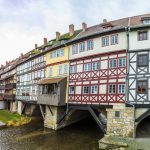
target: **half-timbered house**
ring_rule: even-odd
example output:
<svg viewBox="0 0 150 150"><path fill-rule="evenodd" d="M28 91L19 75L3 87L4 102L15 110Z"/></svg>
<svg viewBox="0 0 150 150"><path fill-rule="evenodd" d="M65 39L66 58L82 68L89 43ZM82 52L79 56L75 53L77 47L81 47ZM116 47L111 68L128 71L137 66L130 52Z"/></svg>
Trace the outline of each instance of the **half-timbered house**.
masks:
<svg viewBox="0 0 150 150"><path fill-rule="evenodd" d="M35 112L35 109L36 110L39 110L37 103L38 90L38 86L37 83L45 78L45 55L42 53L45 49L41 47L39 47L38 49L37 44L35 44L35 49L21 56L22 58L22 62L20 62L17 66L17 78L16 95L16 99L18 102L18 112L21 113L26 112L27 114L31 114ZM47 44L47 40L48 39L44 38L44 44ZM36 112L39 112L37 111Z"/></svg>

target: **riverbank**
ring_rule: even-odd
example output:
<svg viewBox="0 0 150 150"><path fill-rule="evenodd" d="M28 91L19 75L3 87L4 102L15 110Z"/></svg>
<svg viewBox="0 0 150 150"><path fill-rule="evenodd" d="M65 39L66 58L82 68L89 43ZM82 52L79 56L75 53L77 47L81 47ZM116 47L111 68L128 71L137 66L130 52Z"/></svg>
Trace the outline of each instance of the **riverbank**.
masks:
<svg viewBox="0 0 150 150"><path fill-rule="evenodd" d="M139 138L135 139L131 138L127 138L115 136L109 136L107 135L100 140L99 141L99 149L102 150L149 150L150 144L150 138Z"/></svg>
<svg viewBox="0 0 150 150"><path fill-rule="evenodd" d="M1 126L19 126L29 123L31 120L31 118L21 115L17 114L19 113L15 113L5 110L0 110L0 118Z"/></svg>

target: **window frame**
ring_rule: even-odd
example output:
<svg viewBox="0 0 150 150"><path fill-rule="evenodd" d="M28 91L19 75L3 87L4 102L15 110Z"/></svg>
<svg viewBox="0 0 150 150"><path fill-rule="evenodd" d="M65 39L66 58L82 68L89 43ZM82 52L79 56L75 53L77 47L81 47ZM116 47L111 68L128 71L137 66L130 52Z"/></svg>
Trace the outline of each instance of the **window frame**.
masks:
<svg viewBox="0 0 150 150"><path fill-rule="evenodd" d="M90 86L83 86L83 90L83 94L90 94ZM85 89L84 88L88 88L88 93L85 93Z"/></svg>
<svg viewBox="0 0 150 150"><path fill-rule="evenodd" d="M108 87L108 93L111 94L116 94L116 89L117 91L116 87L117 88L116 84L109 84ZM110 86L112 86L112 90L113 90L113 86L115 86L115 92L110 92Z"/></svg>
<svg viewBox="0 0 150 150"><path fill-rule="evenodd" d="M85 41L81 42L79 44L79 52L84 52L85 50Z"/></svg>
<svg viewBox="0 0 150 150"><path fill-rule="evenodd" d="M91 89L90 90L91 94L98 94L98 85L91 85ZM97 88L97 92L95 93L92 92L94 86L94 89L96 87ZM95 89L94 90L95 92Z"/></svg>
<svg viewBox="0 0 150 150"><path fill-rule="evenodd" d="M110 59L109 62L109 68L117 68L117 59ZM116 61L115 65L116 63L115 67L113 64L112 66L110 65L112 60L113 62L115 60Z"/></svg>
<svg viewBox="0 0 150 150"><path fill-rule="evenodd" d="M77 65L70 65L70 72L69 70L70 74L72 74L77 73ZM73 70L75 71L72 71L72 69L73 67L74 69Z"/></svg>
<svg viewBox="0 0 150 150"><path fill-rule="evenodd" d="M137 35L137 40L139 41L143 41L148 40L148 31L147 30L145 31L139 31ZM143 38L145 36L141 36L143 37L141 39L140 34L143 34L141 33L146 33L146 38L147 39Z"/></svg>
<svg viewBox="0 0 150 150"><path fill-rule="evenodd" d="M92 70L92 64L90 63L85 63L84 66L84 72L88 72ZM91 68L88 68L89 66ZM88 67L86 67L87 65ZM86 71L85 69L86 68Z"/></svg>
<svg viewBox="0 0 150 150"><path fill-rule="evenodd" d="M118 67L126 67L126 59L125 57L123 58L119 58L118 61ZM121 64L120 66L120 60L123 60ZM125 65L121 65L124 64L125 64ZM124 60L125 62L123 62Z"/></svg>
<svg viewBox="0 0 150 150"><path fill-rule="evenodd" d="M75 94L75 86L69 86L69 94L72 94L72 95ZM71 88L74 88L74 92L73 93L71 92Z"/></svg>
<svg viewBox="0 0 150 150"><path fill-rule="evenodd" d="M94 46L94 40L92 39L88 39L87 42L87 51L92 50L93 50ZM90 47L89 45L90 43Z"/></svg>
<svg viewBox="0 0 150 150"><path fill-rule="evenodd" d="M118 94L125 94L125 84L118 84ZM119 86L121 86L121 91L120 93ZM122 87L122 86L124 86L124 93Z"/></svg>
<svg viewBox="0 0 150 150"><path fill-rule="evenodd" d="M78 44L73 44L72 47L72 55L77 54L78 54Z"/></svg>
<svg viewBox="0 0 150 150"><path fill-rule="evenodd" d="M119 38L118 34L112 34L111 37L111 45L114 45L119 44ZM114 44L112 39L113 39L114 36L116 38L117 36L117 42L116 40L115 38L115 42Z"/></svg>
<svg viewBox="0 0 150 150"><path fill-rule="evenodd" d="M109 40L109 36L108 35L106 36L101 37L102 47L109 46L110 41ZM108 42L105 41L104 43L104 39L108 39ZM106 43L107 43L107 44L106 45Z"/></svg>
<svg viewBox="0 0 150 150"><path fill-rule="evenodd" d="M136 90L137 94L147 94L148 92L148 80L137 80L136 85ZM146 84L146 91L144 92L139 91L138 88L138 83L140 82L145 82Z"/></svg>
<svg viewBox="0 0 150 150"><path fill-rule="evenodd" d="M145 54L138 54L137 57L137 67L148 67L149 65L149 57L147 53ZM138 58L142 56L146 56L147 58L147 64L145 65L139 64L139 60L141 60Z"/></svg>

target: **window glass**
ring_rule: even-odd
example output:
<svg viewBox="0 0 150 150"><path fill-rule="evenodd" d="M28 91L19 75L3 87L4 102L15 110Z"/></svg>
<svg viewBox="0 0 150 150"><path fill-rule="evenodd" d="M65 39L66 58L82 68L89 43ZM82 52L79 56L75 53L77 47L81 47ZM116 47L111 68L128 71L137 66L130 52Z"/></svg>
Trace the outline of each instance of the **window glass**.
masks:
<svg viewBox="0 0 150 150"><path fill-rule="evenodd" d="M83 88L83 92L84 94L88 94L90 91L90 90L89 86L84 86Z"/></svg>
<svg viewBox="0 0 150 150"><path fill-rule="evenodd" d="M138 32L138 40L140 41L144 40L148 40L148 32L146 31L141 31L143 32Z"/></svg>
<svg viewBox="0 0 150 150"><path fill-rule="evenodd" d="M85 42L81 42L79 45L79 52L81 52L85 51Z"/></svg>
<svg viewBox="0 0 150 150"><path fill-rule="evenodd" d="M125 67L126 65L126 58L119 58L119 62L118 66L121 67Z"/></svg>
<svg viewBox="0 0 150 150"><path fill-rule="evenodd" d="M76 65L72 65L71 67L70 65L70 73L76 73L77 71L77 66Z"/></svg>
<svg viewBox="0 0 150 150"><path fill-rule="evenodd" d="M92 86L91 87L91 93L93 94L97 94L98 92L98 86L96 85Z"/></svg>
<svg viewBox="0 0 150 150"><path fill-rule="evenodd" d="M51 66L49 69L49 76L52 76L53 74L53 68Z"/></svg>
<svg viewBox="0 0 150 150"><path fill-rule="evenodd" d="M91 69L91 64L89 63L85 64L84 65L84 71L90 71Z"/></svg>
<svg viewBox="0 0 150 150"><path fill-rule="evenodd" d="M138 55L138 67L141 67L148 66L148 55L146 54L140 54L142 55Z"/></svg>
<svg viewBox="0 0 150 150"><path fill-rule="evenodd" d="M62 73L62 66L61 64L58 68L58 74L61 75Z"/></svg>
<svg viewBox="0 0 150 150"><path fill-rule="evenodd" d="M106 37L102 37L102 46L108 46L109 44L109 36L104 36Z"/></svg>
<svg viewBox="0 0 150 150"><path fill-rule="evenodd" d="M125 84L119 84L118 87L118 93L120 94L124 94L125 92Z"/></svg>
<svg viewBox="0 0 150 150"><path fill-rule="evenodd" d="M99 70L99 62L93 62L92 65L92 70Z"/></svg>
<svg viewBox="0 0 150 150"><path fill-rule="evenodd" d="M115 84L109 85L108 91L109 89L109 94L113 94L116 93L116 85Z"/></svg>
<svg viewBox="0 0 150 150"><path fill-rule="evenodd" d="M118 44L118 34L114 34L116 35L112 35L111 38L111 44L113 45Z"/></svg>
<svg viewBox="0 0 150 150"><path fill-rule="evenodd" d="M74 94L75 92L75 87L74 86L70 86L69 89L69 94Z"/></svg>
<svg viewBox="0 0 150 150"><path fill-rule="evenodd" d="M72 44L72 54L77 54L78 52L78 44L74 44L73 46Z"/></svg>
<svg viewBox="0 0 150 150"><path fill-rule="evenodd" d="M109 61L109 67L112 68L116 68L117 66L117 60L115 59L113 59Z"/></svg>
<svg viewBox="0 0 150 150"><path fill-rule="evenodd" d="M143 80L145 81L137 81L137 91L139 94L143 94L147 93L147 83L148 85L147 80Z"/></svg>
<svg viewBox="0 0 150 150"><path fill-rule="evenodd" d="M65 63L64 68L64 74L67 74L68 72L68 67Z"/></svg>
<svg viewBox="0 0 150 150"><path fill-rule="evenodd" d="M93 48L93 40L88 40L87 43L87 50L92 50Z"/></svg>

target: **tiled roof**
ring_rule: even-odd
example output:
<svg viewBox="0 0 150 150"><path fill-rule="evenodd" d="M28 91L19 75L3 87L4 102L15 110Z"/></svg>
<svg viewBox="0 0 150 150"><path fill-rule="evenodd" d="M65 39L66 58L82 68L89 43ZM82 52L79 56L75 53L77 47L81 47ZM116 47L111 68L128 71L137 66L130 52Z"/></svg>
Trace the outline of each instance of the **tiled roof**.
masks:
<svg viewBox="0 0 150 150"><path fill-rule="evenodd" d="M143 25L141 18L148 17L150 17L150 14L144 14L146 15L135 16L121 19L116 20L112 21L107 21L109 22L99 24L94 26L88 27L86 30L79 33L78 36L77 36L73 39L68 42L68 43L71 42L84 38L89 37L87 36L97 35L99 34L108 32L116 30L123 29L126 27L128 27L129 23L129 18L130 18L130 25L131 27L136 26ZM110 24L112 25L109 30L108 28L107 31L104 27L104 24Z"/></svg>

